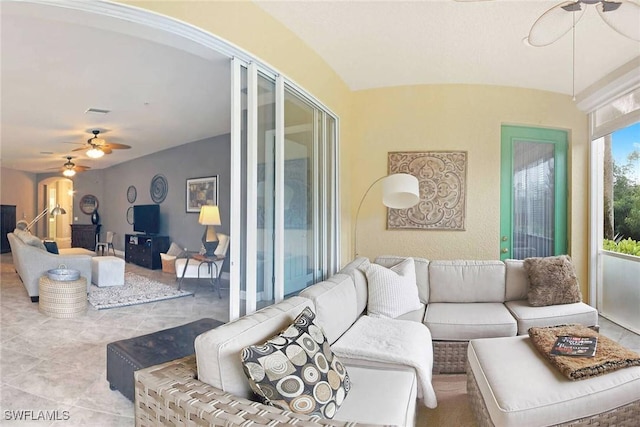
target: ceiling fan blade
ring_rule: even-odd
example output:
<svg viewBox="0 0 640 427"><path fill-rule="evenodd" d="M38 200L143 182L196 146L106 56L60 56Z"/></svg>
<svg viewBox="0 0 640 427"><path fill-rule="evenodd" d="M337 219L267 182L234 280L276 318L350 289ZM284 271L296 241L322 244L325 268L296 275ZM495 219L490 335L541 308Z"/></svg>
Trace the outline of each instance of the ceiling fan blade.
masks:
<svg viewBox="0 0 640 427"><path fill-rule="evenodd" d="M640 5L630 1L624 0L618 0L615 2L602 2L597 4L596 8L601 18L613 29L620 34L635 41L640 41ZM608 8L610 4L619 4L617 8L610 10Z"/></svg>
<svg viewBox="0 0 640 427"><path fill-rule="evenodd" d="M74 168L77 172L81 172L85 171L89 169L91 169L91 167L83 166L79 165L75 165Z"/></svg>
<svg viewBox="0 0 640 427"><path fill-rule="evenodd" d="M101 146L100 149L106 154L110 154L112 153L112 149L108 146Z"/></svg>
<svg viewBox="0 0 640 427"><path fill-rule="evenodd" d="M533 46L540 47L549 45L555 42L572 29L573 25L578 22L587 8L583 7L573 13L564 9L575 9L577 2L573 1L565 1L549 9L534 22L529 33L528 42Z"/></svg>
<svg viewBox="0 0 640 427"><path fill-rule="evenodd" d="M85 150L89 147L86 146L81 147L77 148L76 148L70 151L80 151Z"/></svg>
<svg viewBox="0 0 640 427"><path fill-rule="evenodd" d="M131 146L123 144L113 143L109 143L102 146L103 150L104 148L117 149L130 149L131 147Z"/></svg>

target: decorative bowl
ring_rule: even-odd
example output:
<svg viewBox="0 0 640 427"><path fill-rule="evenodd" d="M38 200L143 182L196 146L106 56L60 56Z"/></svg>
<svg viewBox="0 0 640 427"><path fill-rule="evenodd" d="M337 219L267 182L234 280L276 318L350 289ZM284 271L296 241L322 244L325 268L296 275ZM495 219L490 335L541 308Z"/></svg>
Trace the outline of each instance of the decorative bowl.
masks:
<svg viewBox="0 0 640 427"><path fill-rule="evenodd" d="M59 268L55 269L47 270L47 275L50 280L59 281L74 281L79 279L80 275L80 271L78 270L63 268Z"/></svg>

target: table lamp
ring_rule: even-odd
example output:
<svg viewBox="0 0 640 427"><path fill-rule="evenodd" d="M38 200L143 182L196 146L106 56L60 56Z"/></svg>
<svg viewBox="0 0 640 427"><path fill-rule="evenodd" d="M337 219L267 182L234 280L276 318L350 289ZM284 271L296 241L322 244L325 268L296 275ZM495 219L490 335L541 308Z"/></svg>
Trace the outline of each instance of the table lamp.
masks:
<svg viewBox="0 0 640 427"><path fill-rule="evenodd" d="M205 256L209 257L213 257L218 244L218 239L214 225L221 225L220 215L218 206L214 205L205 205L201 207L199 218L199 223L205 226L205 231L202 238L203 245L206 251Z"/></svg>

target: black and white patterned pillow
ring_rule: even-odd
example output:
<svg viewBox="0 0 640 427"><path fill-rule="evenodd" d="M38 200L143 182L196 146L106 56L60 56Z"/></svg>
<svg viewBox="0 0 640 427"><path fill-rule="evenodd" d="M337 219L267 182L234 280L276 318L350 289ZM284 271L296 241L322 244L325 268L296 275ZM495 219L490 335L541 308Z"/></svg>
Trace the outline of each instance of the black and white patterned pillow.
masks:
<svg viewBox="0 0 640 427"><path fill-rule="evenodd" d="M241 355L244 371L248 378L252 390L266 403L292 412L318 416L331 419L341 405L350 389L350 380L344 365L333 353L320 327L312 322L316 315L307 306L289 327L263 344L244 348Z"/></svg>

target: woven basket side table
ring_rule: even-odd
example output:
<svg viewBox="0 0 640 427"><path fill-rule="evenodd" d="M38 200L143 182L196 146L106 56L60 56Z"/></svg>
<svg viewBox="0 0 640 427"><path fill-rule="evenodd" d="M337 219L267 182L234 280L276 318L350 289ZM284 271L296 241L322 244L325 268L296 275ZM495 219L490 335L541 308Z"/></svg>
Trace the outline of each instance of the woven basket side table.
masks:
<svg viewBox="0 0 640 427"><path fill-rule="evenodd" d="M42 276L39 280L39 311L44 314L56 318L72 318L81 315L85 312L87 305L87 283L85 277L81 277L77 280L71 281L57 281L49 279L47 276Z"/></svg>

